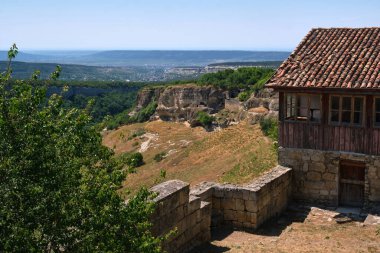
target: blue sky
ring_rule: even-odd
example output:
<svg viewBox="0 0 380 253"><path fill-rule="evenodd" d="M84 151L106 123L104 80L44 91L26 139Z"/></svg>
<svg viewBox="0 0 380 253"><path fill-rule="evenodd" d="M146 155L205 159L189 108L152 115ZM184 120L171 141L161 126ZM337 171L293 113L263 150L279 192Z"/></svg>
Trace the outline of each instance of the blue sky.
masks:
<svg viewBox="0 0 380 253"><path fill-rule="evenodd" d="M93 50L116 49L202 49L267 50L292 50L312 27L367 27L380 26L380 0L261 0L137 0L65 0L61 1L41 0L1 0L0 13L0 49L6 49L15 41L21 50L46 49L89 49Z"/></svg>

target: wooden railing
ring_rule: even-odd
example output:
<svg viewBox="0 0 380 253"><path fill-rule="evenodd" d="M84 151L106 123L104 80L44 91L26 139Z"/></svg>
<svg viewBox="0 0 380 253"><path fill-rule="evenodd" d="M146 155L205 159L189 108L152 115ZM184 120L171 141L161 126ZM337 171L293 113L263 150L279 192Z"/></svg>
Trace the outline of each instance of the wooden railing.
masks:
<svg viewBox="0 0 380 253"><path fill-rule="evenodd" d="M380 129L376 128L355 127L345 126L334 126L317 124L302 122L288 122L284 121L280 122L279 133L279 143L281 147L295 148L316 149L330 151L343 151L361 153L375 155L380 155Z"/></svg>

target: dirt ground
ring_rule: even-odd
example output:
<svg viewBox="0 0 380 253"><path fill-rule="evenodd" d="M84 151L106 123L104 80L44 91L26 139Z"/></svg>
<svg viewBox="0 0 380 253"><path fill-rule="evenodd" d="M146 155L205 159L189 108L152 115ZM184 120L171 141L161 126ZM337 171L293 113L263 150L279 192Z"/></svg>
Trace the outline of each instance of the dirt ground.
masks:
<svg viewBox="0 0 380 253"><path fill-rule="evenodd" d="M136 173L129 174L125 182L125 188L134 191L143 185L148 187L169 179L180 179L193 185L205 181L218 181L234 183L245 183L260 175L265 171L274 167L277 163L277 155L271 140L263 135L258 125L253 126L243 122L219 131L207 132L202 127L191 128L182 123L156 121L152 122L129 125L104 134L103 139L103 144L113 149L117 155L126 152L138 151L143 154L145 165L138 168ZM164 160L158 162L154 160L154 156L162 152L165 154ZM145 134L131 138L132 134L142 130ZM165 178L161 176L164 170Z"/></svg>
<svg viewBox="0 0 380 253"><path fill-rule="evenodd" d="M380 252L380 234L376 231L380 228L379 225L364 225L363 219L346 220L342 223L337 223L337 220L342 222L342 217L346 217L334 211L312 207L312 208L304 207L286 211L278 220L265 224L257 231L251 233L240 231L233 231L229 229L221 229L213 232L212 242L195 249L191 253L253 252L289 252L293 253L300 252Z"/></svg>

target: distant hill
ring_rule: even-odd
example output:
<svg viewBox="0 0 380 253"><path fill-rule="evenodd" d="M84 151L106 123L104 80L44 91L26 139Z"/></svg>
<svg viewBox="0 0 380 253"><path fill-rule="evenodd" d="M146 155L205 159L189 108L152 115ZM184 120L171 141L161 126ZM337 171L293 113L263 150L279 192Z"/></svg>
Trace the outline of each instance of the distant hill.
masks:
<svg viewBox="0 0 380 253"><path fill-rule="evenodd" d="M128 80L132 79L134 80L138 79L136 69L125 67L110 67L90 66L70 64L60 64L62 68L60 79L63 80ZM48 79L50 75L55 69L58 64L56 63L36 63L20 62L16 61L12 63L12 76L17 79L26 79L30 78L34 71L39 70L41 73L40 79ZM8 63L4 61L0 61L0 71L4 71Z"/></svg>
<svg viewBox="0 0 380 253"><path fill-rule="evenodd" d="M78 51L76 54L75 51L42 51L20 52L16 59L25 62L75 64L98 66L151 66L162 67L185 66L205 66L212 63L235 62L284 61L291 52L261 51L236 51L232 50L228 51L206 50L133 50L115 50L113 51ZM6 60L7 51L0 51L0 60Z"/></svg>
<svg viewBox="0 0 380 253"><path fill-rule="evenodd" d="M237 67L235 66L242 67L262 67L276 69L280 66L283 61L260 61L256 62L231 62L217 63L209 64L208 67Z"/></svg>

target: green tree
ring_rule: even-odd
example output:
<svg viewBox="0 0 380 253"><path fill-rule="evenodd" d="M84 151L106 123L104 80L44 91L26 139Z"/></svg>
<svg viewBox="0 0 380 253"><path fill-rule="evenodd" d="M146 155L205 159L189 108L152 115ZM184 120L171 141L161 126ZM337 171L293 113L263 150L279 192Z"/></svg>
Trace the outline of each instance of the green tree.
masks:
<svg viewBox="0 0 380 253"><path fill-rule="evenodd" d="M8 85L11 74L10 62L18 54L15 44L9 51L9 64L6 72L0 75L0 248L1 252L160 252L160 239L154 238L149 231L150 225L149 218L155 206L150 200L152 194L143 189L126 205L117 192L125 178L126 173L113 157L113 153L101 144L101 136L90 123L91 119L87 109L68 109L63 107L62 95L46 96L47 86L35 84L39 73L34 74L30 81L16 81ZM50 75L52 80L58 79L60 72L60 67Z"/></svg>

